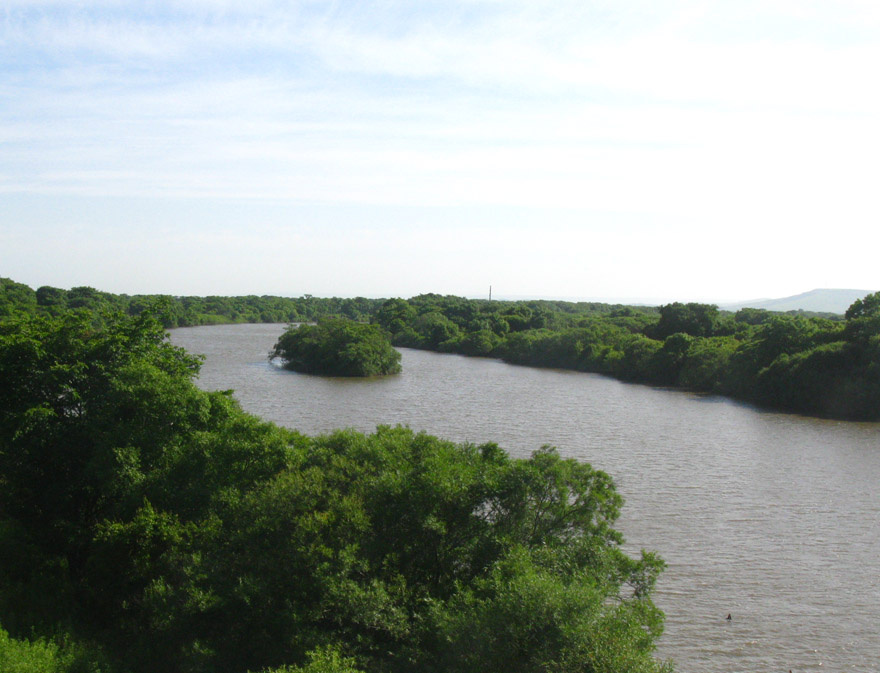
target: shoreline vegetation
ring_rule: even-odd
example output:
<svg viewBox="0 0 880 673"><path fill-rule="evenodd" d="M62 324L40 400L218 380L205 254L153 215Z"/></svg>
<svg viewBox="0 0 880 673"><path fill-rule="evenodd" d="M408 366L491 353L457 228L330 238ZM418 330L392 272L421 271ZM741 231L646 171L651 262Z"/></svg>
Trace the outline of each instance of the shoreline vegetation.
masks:
<svg viewBox="0 0 880 673"><path fill-rule="evenodd" d="M387 333L377 325L336 318L321 318L315 325L305 324L289 327L278 340L269 358L280 358L285 369L304 373L343 377L373 377L400 373L401 354L393 348Z"/></svg>
<svg viewBox="0 0 880 673"><path fill-rule="evenodd" d="M202 359L172 345L152 308L133 315L77 309L50 315L21 311L0 315L0 625L0 669L28 673L454 673L568 671L572 673L671 673L673 664L653 659L664 616L651 599L663 562L653 551L630 557L615 526L623 502L609 475L543 446L528 459L514 459L495 444L457 444L401 427L378 427L372 435L346 430L310 437L244 413L229 392L203 392L193 383Z"/></svg>
<svg viewBox="0 0 880 673"><path fill-rule="evenodd" d="M491 302L428 294L405 300L332 299L128 297L82 288L37 290L0 278L0 646L0 669L55 673L144 673L148 671L240 673L474 673L485 670L661 673L673 667L652 657L664 620L651 598L664 563L653 551L630 558L614 525L623 504L609 475L543 447L527 459L512 459L496 445L455 444L404 428L379 427L372 435L343 430L312 437L267 423L242 411L229 392L204 392L193 384L202 360L169 343L165 328L191 323L303 321L381 337L382 344L501 358L511 363L597 372L638 382L722 393L768 406L842 418L878 420L880 381L880 292L856 301L842 317L791 315L745 309L729 315L710 305L675 303L655 308L545 302Z"/></svg>
<svg viewBox="0 0 880 673"><path fill-rule="evenodd" d="M427 294L408 299L318 298L306 295L299 298L263 297L190 297L114 295L83 287L66 290L48 287L34 289L7 279L0 279L0 317L18 312L52 315L71 309L118 310L133 316L155 305L165 327L248 322L313 322L330 317L377 325L386 331L393 345L475 356L496 357L513 364L568 369L608 375L626 381L723 395L767 408L843 420L880 421L880 292L854 302L844 316L801 312L776 313L755 308L725 313L713 305L673 303L658 307L562 301L493 301Z"/></svg>

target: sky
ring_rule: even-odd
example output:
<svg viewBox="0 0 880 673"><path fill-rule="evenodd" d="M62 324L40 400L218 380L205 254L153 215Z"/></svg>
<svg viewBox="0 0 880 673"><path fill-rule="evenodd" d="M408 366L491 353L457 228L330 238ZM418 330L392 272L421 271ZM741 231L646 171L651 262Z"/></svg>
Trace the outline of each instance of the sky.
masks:
<svg viewBox="0 0 880 673"><path fill-rule="evenodd" d="M418 0L335 1L217 0L0 0L0 275L32 286L90 286L109 292L132 294L410 297L425 292L497 298L545 297L624 301L728 301L787 296L817 288L880 289L880 123L880 4L872 0L612 0Z"/></svg>

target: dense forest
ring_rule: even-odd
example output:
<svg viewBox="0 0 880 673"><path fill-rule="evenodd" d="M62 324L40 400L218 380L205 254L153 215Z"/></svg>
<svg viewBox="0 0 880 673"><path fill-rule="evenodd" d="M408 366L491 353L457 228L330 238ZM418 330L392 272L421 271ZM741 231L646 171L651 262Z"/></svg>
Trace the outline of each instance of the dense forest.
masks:
<svg viewBox="0 0 880 673"><path fill-rule="evenodd" d="M554 311L545 304L497 302L492 306L458 298L425 295L408 300L387 300L372 318L390 332L395 345L471 355L497 357L516 364L602 373L628 381L727 395L763 406L814 415L857 420L880 420L880 292L856 301L842 317L826 317L796 313L781 314L755 309L742 309L733 314L721 312L715 305L673 303L655 308L557 304Z"/></svg>
<svg viewBox="0 0 880 673"><path fill-rule="evenodd" d="M663 620L650 597L663 562L650 552L633 559L622 551L622 535L613 527L622 502L609 476L543 447L529 459L512 459L496 445L458 445L402 428L381 427L369 435L344 430L314 438L264 422L242 411L228 393L201 391L192 383L201 361L169 343L156 314L160 306L131 315L87 310L6 311L0 324L0 670L21 673L202 673L319 673L648 672L671 670L651 657Z"/></svg>
<svg viewBox="0 0 880 673"><path fill-rule="evenodd" d="M87 288L61 289L42 287L35 290L7 279L0 279L0 316L21 312L54 315L63 310L115 308L131 316L156 305L165 327L223 322L315 321L326 316L375 323L387 331L394 345L476 356L498 357L511 363L601 373L634 382L726 395L763 406L813 415L856 420L880 420L880 292L856 301L843 316L797 312L778 313L746 308L730 314L708 304L673 303L658 307L628 306L586 302L540 301L493 301L427 294L407 299L239 297L184 297L112 295Z"/></svg>
<svg viewBox="0 0 880 673"><path fill-rule="evenodd" d="M382 300L359 298L319 298L306 295L299 298L289 298L270 296L249 296L229 297L219 296L197 297L161 295L118 295L100 291L90 287L75 287L69 290L47 286L40 287L35 290L26 285L0 277L0 318L18 311L35 312L40 314L57 315L70 309L88 309L94 311L117 310L129 315L136 315L148 308L161 303L161 320L166 328L215 324L308 322L324 316L336 315L359 321L367 321L381 304Z"/></svg>
<svg viewBox="0 0 880 673"><path fill-rule="evenodd" d="M377 334L399 346L505 359L510 363L598 372L631 381L725 394L772 407L843 418L880 420L880 292L856 301L843 316L777 314L749 308L728 314L711 305L674 303L654 308L585 303L484 301L429 294L405 299L125 296L84 289L37 288L0 278L0 671L94 673L184 672L389 673L408 671L658 671L670 668L651 657L663 620L650 598L663 562L650 552L630 559L614 526L621 503L609 476L543 448L527 460L514 460L495 445L458 445L400 428L379 427L372 435L343 431L313 438L263 422L243 412L228 393L204 393L192 384L201 360L169 344L164 329L176 325L252 321L304 321Z"/></svg>

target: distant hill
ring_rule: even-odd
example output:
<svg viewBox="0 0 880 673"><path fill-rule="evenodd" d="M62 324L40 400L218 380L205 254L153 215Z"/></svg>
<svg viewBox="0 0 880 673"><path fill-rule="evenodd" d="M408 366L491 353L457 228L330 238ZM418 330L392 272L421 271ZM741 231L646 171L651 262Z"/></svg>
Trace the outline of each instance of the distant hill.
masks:
<svg viewBox="0 0 880 673"><path fill-rule="evenodd" d="M794 296L776 299L760 299L719 306L724 310L735 311L741 308L756 308L782 312L796 310L801 310L814 312L843 314L856 299L860 299L873 292L868 290L844 289L816 289Z"/></svg>

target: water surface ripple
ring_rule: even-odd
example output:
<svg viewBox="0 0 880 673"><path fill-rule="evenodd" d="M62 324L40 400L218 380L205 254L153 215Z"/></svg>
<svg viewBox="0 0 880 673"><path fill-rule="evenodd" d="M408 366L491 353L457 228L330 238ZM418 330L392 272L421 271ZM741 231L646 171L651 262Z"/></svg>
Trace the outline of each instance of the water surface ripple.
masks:
<svg viewBox="0 0 880 673"><path fill-rule="evenodd" d="M207 390L232 389L244 408L267 420L311 434L347 427L369 432L379 424L401 424L455 441L496 442L515 456L525 456L545 443L611 474L626 502L620 524L630 550L656 549L668 564L655 599L668 617L658 654L675 660L680 673L753 673L783 671L880 671L880 495L880 424L838 422L762 411L729 400L623 383L597 375L513 366L498 361L402 349L403 372L398 376L365 380L323 378L284 371L265 359L284 325L241 325L176 329L171 341L207 358L198 384Z"/></svg>

